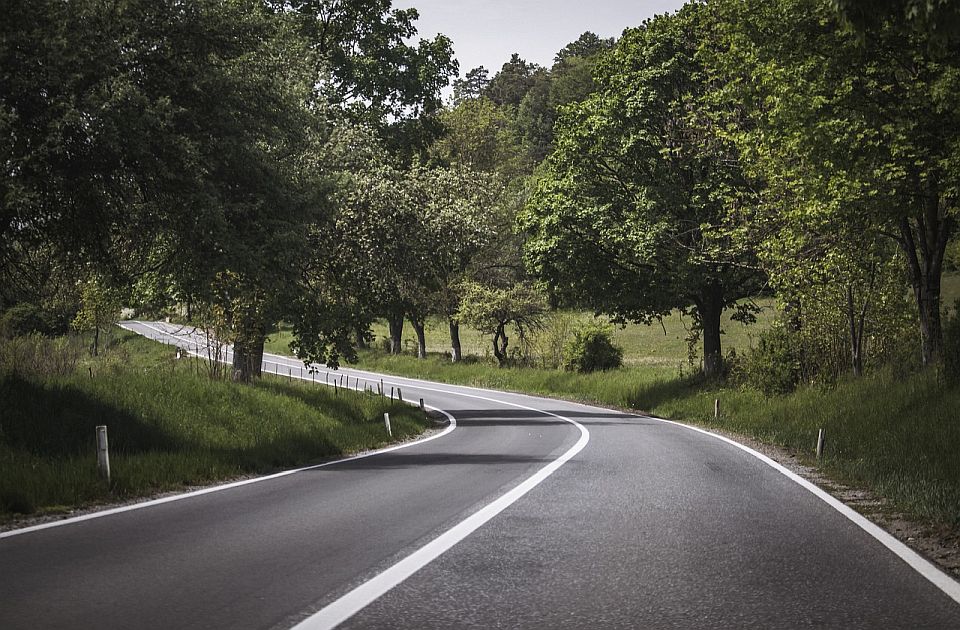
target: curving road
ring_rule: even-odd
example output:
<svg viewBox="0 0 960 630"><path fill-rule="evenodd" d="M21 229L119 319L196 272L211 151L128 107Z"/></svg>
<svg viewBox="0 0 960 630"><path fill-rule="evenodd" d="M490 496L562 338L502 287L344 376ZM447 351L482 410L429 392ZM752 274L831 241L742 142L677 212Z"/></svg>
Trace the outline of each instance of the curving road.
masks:
<svg viewBox="0 0 960 630"><path fill-rule="evenodd" d="M561 401L384 376L385 387L400 387L406 400L423 399L452 418L449 429L431 439L361 457L57 523L0 534L0 628L326 628L336 626L358 628L960 628L960 584L828 496L759 455L723 438L670 422ZM200 341L176 326L130 321L127 329L191 349ZM299 375L299 361L268 355L264 369ZM342 369L353 387L379 383L380 375Z"/></svg>

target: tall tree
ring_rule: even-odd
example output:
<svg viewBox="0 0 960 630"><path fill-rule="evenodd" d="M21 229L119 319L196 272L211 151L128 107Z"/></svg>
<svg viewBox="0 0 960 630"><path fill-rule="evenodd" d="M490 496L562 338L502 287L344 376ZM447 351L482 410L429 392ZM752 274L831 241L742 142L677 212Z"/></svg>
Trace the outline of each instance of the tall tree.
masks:
<svg viewBox="0 0 960 630"><path fill-rule="evenodd" d="M919 317L923 364L936 362L941 353L940 289L945 247L955 230L960 203L960 102L955 96L960 89L960 48L956 42L932 46L929 34L882 15L866 39L844 28L826 5L812 0L779 0L775 2L718 2L711 4L713 30L706 42L716 42L718 49L703 56L712 66L724 99L746 114L731 134L755 171L765 177L773 189L791 191L794 199L814 200L819 203L765 204L767 216L797 212L799 220L835 233L853 225L893 240L904 253Z"/></svg>
<svg viewBox="0 0 960 630"><path fill-rule="evenodd" d="M500 70L491 80L486 89L485 95L498 105L518 106L525 95L534 84L539 73L543 72L543 68L534 63L530 63L520 57L518 53L513 53L509 61L503 64Z"/></svg>
<svg viewBox="0 0 960 630"><path fill-rule="evenodd" d="M392 9L390 0L267 0L277 11L291 12L296 18L301 34L309 43L320 79L317 84L323 99L347 112L351 120L375 126L396 150L410 152L411 147L419 150L425 147L439 131L431 118L442 106L440 92L456 74L458 67L449 38L442 35L412 43L417 31L415 23L419 16L416 9Z"/></svg>
<svg viewBox="0 0 960 630"><path fill-rule="evenodd" d="M479 66L468 71L463 78L454 80L453 85L453 103L455 106L460 104L466 100L478 98L485 92L490 82L489 76L489 72L484 66Z"/></svg>
<svg viewBox="0 0 960 630"><path fill-rule="evenodd" d="M611 53L601 60L596 79L600 88L584 102L567 108L560 120L555 149L548 162L548 170L521 221L529 236L525 252L532 269L552 285L559 296L612 316L616 320L649 323L674 309L690 310L703 339L704 373L715 378L722 370L720 318L723 311L759 288L750 252L736 249L724 229L732 209L747 187L734 147L718 138L699 114L707 84L696 58L699 7L687 6L674 16L657 17L638 28L626 31Z"/></svg>
<svg viewBox="0 0 960 630"><path fill-rule="evenodd" d="M613 46L614 39L602 39L588 31L559 51L555 57L555 63L549 71L536 74L534 83L524 96L518 107L516 118L520 133L527 143L534 162L541 162L553 147L554 128L560 108L565 105L582 101L597 88L592 76L599 56Z"/></svg>

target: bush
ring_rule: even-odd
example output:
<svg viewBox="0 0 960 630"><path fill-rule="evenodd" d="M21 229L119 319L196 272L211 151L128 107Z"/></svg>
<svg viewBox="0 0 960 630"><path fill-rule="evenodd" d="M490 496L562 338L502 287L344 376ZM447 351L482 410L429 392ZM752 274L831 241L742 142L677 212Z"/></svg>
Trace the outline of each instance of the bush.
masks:
<svg viewBox="0 0 960 630"><path fill-rule="evenodd" d="M50 326L47 316L39 306L29 303L20 303L7 310L0 319L0 335L7 338L11 338L29 335L33 333L50 334Z"/></svg>
<svg viewBox="0 0 960 630"><path fill-rule="evenodd" d="M620 368L623 363L623 350L614 344L612 337L612 329L608 326L594 323L582 326L575 330L573 337L564 349L563 368L568 371L575 371L583 373Z"/></svg>
<svg viewBox="0 0 960 630"><path fill-rule="evenodd" d="M71 374L76 370L83 352L81 339L74 337L66 337L48 338L34 333L30 335L0 341L0 377L6 374L18 374L26 378L35 377L65 376Z"/></svg>
<svg viewBox="0 0 960 630"><path fill-rule="evenodd" d="M741 379L751 386L767 395L788 393L794 390L800 382L803 373L797 336L787 330L783 323L778 321L769 329L760 333L758 346L750 351L746 358L736 367Z"/></svg>

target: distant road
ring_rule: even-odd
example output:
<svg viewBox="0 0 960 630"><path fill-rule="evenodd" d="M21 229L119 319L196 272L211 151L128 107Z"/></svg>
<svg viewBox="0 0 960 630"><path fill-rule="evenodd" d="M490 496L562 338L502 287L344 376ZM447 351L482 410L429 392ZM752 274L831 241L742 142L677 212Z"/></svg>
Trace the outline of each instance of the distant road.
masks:
<svg viewBox="0 0 960 630"><path fill-rule="evenodd" d="M455 427L438 437L386 452L51 527L0 533L0 628L288 628L292 627L405 628L960 628L960 585L892 539L753 453L719 437L673 423L567 402L346 370L337 371L363 383L399 387L405 399L424 401L455 419ZM190 349L198 341L188 331L168 324L128 322L127 329ZM299 361L270 355L266 369L298 375Z"/></svg>

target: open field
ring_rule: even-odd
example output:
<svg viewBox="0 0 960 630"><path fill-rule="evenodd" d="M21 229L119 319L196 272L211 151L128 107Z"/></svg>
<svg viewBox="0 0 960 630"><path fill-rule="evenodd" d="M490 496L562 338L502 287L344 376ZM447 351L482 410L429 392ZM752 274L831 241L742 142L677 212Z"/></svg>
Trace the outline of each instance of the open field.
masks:
<svg viewBox="0 0 960 630"><path fill-rule="evenodd" d="M614 327L614 338L624 351L624 363L628 366L655 366L677 374L681 363L686 362L687 350L687 338L691 319L675 312L663 320L662 326L658 323L651 325L629 324L624 327ZM746 326L730 319L730 312L724 315L722 340L724 354L733 349L739 353L748 349L758 333L770 324L776 313L774 300L767 298L755 301L761 308L756 324ZM585 312L559 311L547 319L548 330L530 335L534 354L540 354L549 342L549 330L561 325L572 329L578 322L594 320L594 315ZM428 319L426 331L428 353L449 353L450 343L447 322L438 316ZM487 358L493 362L491 340L466 326L461 326L460 334L464 354ZM289 345L293 338L288 326L282 326L271 334L267 343L267 351L282 354L290 354ZM403 347L411 354L416 352L416 334L407 321L403 333ZM379 321L372 327L375 338L374 346L379 348L389 336L385 321ZM514 345L519 341L512 336L510 343ZM600 317L600 321L606 322L608 318Z"/></svg>
<svg viewBox="0 0 960 630"><path fill-rule="evenodd" d="M0 380L0 398L3 408L0 435L0 513L64 510L84 504L128 498L315 462L326 458L381 446L389 442L382 423L382 412L390 410L395 438L402 439L421 432L428 423L418 410L373 397L343 391L338 395L326 388L268 377L250 387L209 379L195 359L176 361L171 348L124 331L99 359L84 358L68 374L38 374L23 366L13 369L11 341L5 343ZM108 486L97 477L94 426L107 424L111 451L112 483Z"/></svg>

